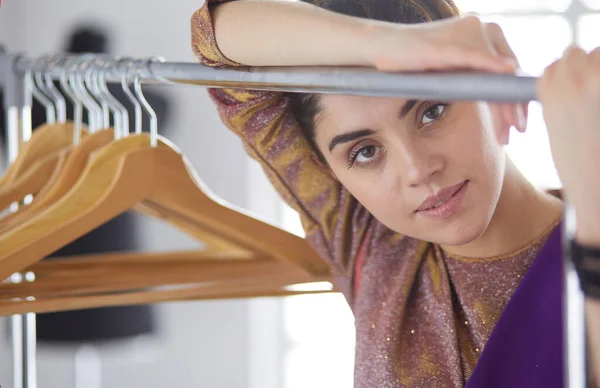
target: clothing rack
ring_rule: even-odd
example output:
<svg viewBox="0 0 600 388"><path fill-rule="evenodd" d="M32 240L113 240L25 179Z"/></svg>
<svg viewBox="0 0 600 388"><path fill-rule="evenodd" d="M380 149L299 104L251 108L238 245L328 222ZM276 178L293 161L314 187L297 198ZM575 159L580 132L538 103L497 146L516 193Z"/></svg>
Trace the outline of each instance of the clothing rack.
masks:
<svg viewBox="0 0 600 388"><path fill-rule="evenodd" d="M230 69L226 68L211 68L199 64L153 61L136 61L109 57L105 55L59 56L47 57L42 61L21 56L0 53L0 78L4 86L9 144L9 160L13 160L23 139L19 139L19 127L20 109L23 99L23 78L26 71L34 66L57 79L66 72L84 72L87 65L95 59L105 60L102 70L108 82L117 82L135 75L145 84L187 84L218 88L227 87L290 92L304 92L405 98L431 100L453 100L474 101L479 100L508 103L522 103L536 100L536 76L457 72L449 73L406 73L400 74L384 73L364 68L296 67L271 67ZM571 261L567 241L574 235L574 212L567 206L565 211L564 254L564 297L565 386L569 388L584 388L586 384L586 355L583 295L579 286L578 278ZM14 388L35 388L35 314L13 317Z"/></svg>
<svg viewBox="0 0 600 388"><path fill-rule="evenodd" d="M364 68L296 67L267 67L232 69L207 67L194 63L160 62L147 62L138 69L142 81L148 83L166 83L189 84L211 87L243 87L259 90L344 94L421 99L483 100L497 102L528 102L536 99L536 78L525 75L492 74L486 73L436 73L426 74L420 73L400 74L384 73ZM119 82L124 72L134 73L127 67L132 63L125 60L108 67L104 73L107 81ZM59 59L53 63L36 67L42 70L49 70L53 77L57 78L65 71L66 59ZM36 62L32 59L19 58L16 62L15 70L20 76Z"/></svg>

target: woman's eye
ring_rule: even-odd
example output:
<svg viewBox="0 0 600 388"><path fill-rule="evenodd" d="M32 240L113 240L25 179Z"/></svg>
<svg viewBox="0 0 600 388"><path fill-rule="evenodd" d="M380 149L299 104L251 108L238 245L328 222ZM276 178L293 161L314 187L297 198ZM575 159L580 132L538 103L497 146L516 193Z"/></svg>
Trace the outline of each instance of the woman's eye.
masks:
<svg viewBox="0 0 600 388"><path fill-rule="evenodd" d="M376 162L379 157L380 152L382 152L383 148L382 146L372 145L363 145L361 146L357 146L353 148L348 156L348 168L351 168L355 166L362 167L366 167L366 166Z"/></svg>
<svg viewBox="0 0 600 388"><path fill-rule="evenodd" d="M359 163L367 163L376 156L376 155L379 151L379 148L375 146L371 145L360 148L357 153L356 151L355 161Z"/></svg>
<svg viewBox="0 0 600 388"><path fill-rule="evenodd" d="M447 107L447 104L436 104L427 109L423 114L422 124L427 124L432 121L437 120L443 113Z"/></svg>

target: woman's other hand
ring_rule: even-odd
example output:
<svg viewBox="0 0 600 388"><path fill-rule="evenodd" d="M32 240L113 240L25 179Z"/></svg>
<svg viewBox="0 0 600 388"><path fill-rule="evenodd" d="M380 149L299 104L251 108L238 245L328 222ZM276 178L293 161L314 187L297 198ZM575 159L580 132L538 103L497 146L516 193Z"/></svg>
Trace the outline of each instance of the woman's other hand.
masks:
<svg viewBox="0 0 600 388"><path fill-rule="evenodd" d="M565 199L574 206L577 217L577 227L576 238L581 244L600 245L600 58L600 47L589 53L576 46L572 46L567 49L562 57L546 68L545 72L538 82L538 95L543 108L544 118L548 129L552 153L558 172L563 184Z"/></svg>

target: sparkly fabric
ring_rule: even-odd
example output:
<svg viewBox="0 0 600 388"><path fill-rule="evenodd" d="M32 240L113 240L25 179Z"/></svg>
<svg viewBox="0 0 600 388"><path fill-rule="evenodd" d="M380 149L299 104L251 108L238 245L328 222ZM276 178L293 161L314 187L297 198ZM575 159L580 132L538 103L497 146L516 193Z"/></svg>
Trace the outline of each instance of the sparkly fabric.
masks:
<svg viewBox="0 0 600 388"><path fill-rule="evenodd" d="M437 246L400 235L383 226L336 181L313 160L311 150L288 107L289 102L283 93L229 89L210 89L209 94L216 103L224 124L241 138L248 153L262 165L268 177L287 203L299 212L309 242L329 265L337 287L343 292L354 313L356 328L355 388L417 387L434 388L463 387L471 374L496 322L517 286L557 223L521 250L505 256L482 259L466 259L448 255ZM192 47L201 63L210 66L241 66L222 55L216 43L208 5L222 1L210 1L192 16ZM354 292L354 271L359 251L364 251L359 272L360 287Z"/></svg>
<svg viewBox="0 0 600 388"><path fill-rule="evenodd" d="M564 224L554 229L507 304L490 336L475 368L465 388L497 388L516 387L539 388L565 388L564 351L563 299L564 280L562 238Z"/></svg>

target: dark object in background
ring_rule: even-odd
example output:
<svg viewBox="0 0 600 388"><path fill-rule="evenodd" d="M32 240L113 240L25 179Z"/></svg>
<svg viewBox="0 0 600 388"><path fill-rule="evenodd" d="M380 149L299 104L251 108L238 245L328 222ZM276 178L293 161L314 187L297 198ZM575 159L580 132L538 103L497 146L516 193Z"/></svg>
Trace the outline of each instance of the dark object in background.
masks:
<svg viewBox="0 0 600 388"><path fill-rule="evenodd" d="M39 342L68 342L73 343L98 341L122 338L156 332L156 322L154 308L150 305L111 307L41 314L37 314L37 337ZM137 250L140 245L136 235L136 218L131 214L126 213L119 216L52 254L48 258L109 252ZM107 53L107 35L96 27L82 27L74 30L70 37L66 51L73 53ZM169 114L169 104L167 98L160 94L152 91L145 91L144 95L156 112L160 123L164 123ZM134 124L134 112L120 86L121 85L109 85L109 89L118 100L128 107L132 132ZM34 128L45 123L45 111L41 104L34 102L32 109L32 123ZM4 111L0 108L0 128L4 127ZM73 108L68 103L68 118L73 119ZM144 117L144 128L148 128L148 118ZM6 131L2 130L0 134L4 137ZM2 143L7 144L3 137Z"/></svg>
<svg viewBox="0 0 600 388"><path fill-rule="evenodd" d="M74 29L69 38L65 51L69 53L107 53L111 50L107 46L108 42L108 38L106 34L102 29L89 25L84 27L78 27Z"/></svg>

